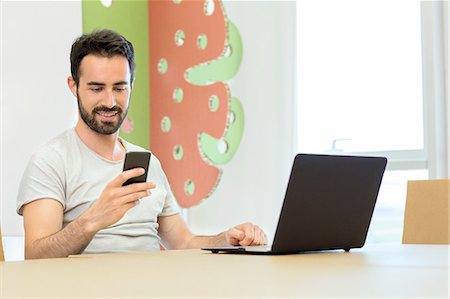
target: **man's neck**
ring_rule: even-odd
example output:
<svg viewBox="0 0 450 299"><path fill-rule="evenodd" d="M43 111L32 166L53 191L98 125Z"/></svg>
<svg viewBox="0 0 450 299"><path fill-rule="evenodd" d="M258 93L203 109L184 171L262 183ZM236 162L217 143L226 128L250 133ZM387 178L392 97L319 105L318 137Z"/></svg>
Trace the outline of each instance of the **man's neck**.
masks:
<svg viewBox="0 0 450 299"><path fill-rule="evenodd" d="M118 137L118 132L110 135L106 135L100 134L90 129L81 119L77 124L75 128L76 133L85 145L99 155L104 158L108 160L115 161L123 159L126 151L120 141Z"/></svg>

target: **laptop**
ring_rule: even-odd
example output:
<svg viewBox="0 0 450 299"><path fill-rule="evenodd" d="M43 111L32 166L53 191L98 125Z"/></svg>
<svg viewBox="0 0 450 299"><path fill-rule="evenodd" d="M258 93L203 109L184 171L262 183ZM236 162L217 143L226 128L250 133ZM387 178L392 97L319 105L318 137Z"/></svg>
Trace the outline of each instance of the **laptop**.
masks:
<svg viewBox="0 0 450 299"><path fill-rule="evenodd" d="M348 251L353 248L360 248L364 245L387 161L385 157L373 157L332 155L298 154L294 160L291 173L273 241L272 246L238 246L201 248L216 253L279 254L342 249Z"/></svg>

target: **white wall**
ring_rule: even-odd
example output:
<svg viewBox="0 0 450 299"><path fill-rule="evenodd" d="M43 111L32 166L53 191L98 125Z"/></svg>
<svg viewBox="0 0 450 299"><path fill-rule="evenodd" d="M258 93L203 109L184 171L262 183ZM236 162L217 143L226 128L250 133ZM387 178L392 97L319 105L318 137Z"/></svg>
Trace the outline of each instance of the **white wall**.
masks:
<svg viewBox="0 0 450 299"><path fill-rule="evenodd" d="M222 180L214 196L188 212L189 223L196 233L215 233L241 222L248 220L261 224L272 238L277 221L291 166L295 141L293 120L295 100L295 2L237 1L226 1L224 5L228 16L237 26L243 38L244 56L240 70L230 83L231 93L242 101L245 111L245 126L243 140L234 159L224 168ZM16 196L22 174L31 155L37 147L66 129L74 125L76 116L76 103L66 86L66 79L70 72L69 55L71 42L82 33L80 1L18 2L2 2L1 29L1 160L1 200L0 211L3 236L19 236L23 234L22 218L16 214ZM5 244L5 251L8 259L8 244ZM15 238L14 247L21 243Z"/></svg>
<svg viewBox="0 0 450 299"><path fill-rule="evenodd" d="M225 1L224 6L229 19L237 25L243 39L243 60L239 71L230 83L231 94L241 100L245 113L245 124L242 142L234 158L224 167L220 184L212 197L188 211L188 220L191 228L194 232L202 234L218 233L236 224L249 220L259 224L267 231L270 240L273 236L286 187L294 154L295 132L294 118L296 97L295 92L296 75L295 48L296 41L295 24L295 1Z"/></svg>
<svg viewBox="0 0 450 299"><path fill-rule="evenodd" d="M450 107L449 92L450 94L449 85L450 80L448 72L449 66L449 50L450 52L449 45L449 22L450 6L448 1L443 3L444 27L444 54L445 52L444 58L445 64L444 62L445 68L445 91L447 110L447 134L448 132L447 141L447 147L450 152ZM450 154L449 152L447 158L448 165L447 172L450 177Z"/></svg>
<svg viewBox="0 0 450 299"><path fill-rule="evenodd" d="M2 232L4 236L23 235L22 218L16 214L16 196L22 174L31 155L38 146L75 124L77 111L75 98L70 94L66 84L67 77L70 73L69 53L72 41L82 33L81 18L81 1L52 1L46 2L2 1L1 24L1 134L1 160L0 211ZM4 250L8 255L7 243Z"/></svg>

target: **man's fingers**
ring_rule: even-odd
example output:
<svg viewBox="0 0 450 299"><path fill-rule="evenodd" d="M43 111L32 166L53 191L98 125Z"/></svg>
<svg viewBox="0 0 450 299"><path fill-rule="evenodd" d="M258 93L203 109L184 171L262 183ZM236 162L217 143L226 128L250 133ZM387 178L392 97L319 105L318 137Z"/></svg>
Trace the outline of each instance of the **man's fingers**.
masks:
<svg viewBox="0 0 450 299"><path fill-rule="evenodd" d="M243 246L247 246L251 245L254 239L254 227L252 224L248 223L245 224L240 227L242 228L245 234L244 240L243 238L239 243L239 244Z"/></svg>
<svg viewBox="0 0 450 299"><path fill-rule="evenodd" d="M126 195L120 198L121 201L123 205L126 205L130 203L137 202L141 199L148 196L148 192L146 191L139 191L141 192L137 192Z"/></svg>
<svg viewBox="0 0 450 299"><path fill-rule="evenodd" d="M149 191L148 195L150 194L150 190L156 188L156 184L152 182L145 182L143 183L135 183L125 186L120 189L120 196L122 196L133 193L144 191Z"/></svg>
<svg viewBox="0 0 450 299"><path fill-rule="evenodd" d="M268 243L267 236L264 231L261 231L262 236L262 240L263 240L261 245L267 245Z"/></svg>
<svg viewBox="0 0 450 299"><path fill-rule="evenodd" d="M263 230L257 225L253 225L252 223L246 223L239 225L236 227L245 233L245 237L239 241L239 245L245 246L266 245L267 243L267 237Z"/></svg>
<svg viewBox="0 0 450 299"><path fill-rule="evenodd" d="M260 227L256 225L254 228L255 232L255 237L251 245L266 245L267 243L267 238L264 232Z"/></svg>
<svg viewBox="0 0 450 299"><path fill-rule="evenodd" d="M257 225L253 225L252 223L248 222L236 226L232 228L227 231L227 240L229 244L234 245L248 246L263 245L267 245L267 237L263 230Z"/></svg>
<svg viewBox="0 0 450 299"><path fill-rule="evenodd" d="M258 226L255 225L254 228L254 237L250 245L260 245L261 243L261 231Z"/></svg>
<svg viewBox="0 0 450 299"><path fill-rule="evenodd" d="M115 196L119 197L138 192L145 191L156 188L156 183L150 182L134 183L126 186L122 186L124 182L131 178L139 176L145 173L145 170L142 168L136 168L124 171L112 181L107 185L115 189L114 194Z"/></svg>
<svg viewBox="0 0 450 299"><path fill-rule="evenodd" d="M127 203L122 206L121 207L121 213L124 214L129 210L139 204L139 200L134 200L136 201L132 201Z"/></svg>
<svg viewBox="0 0 450 299"><path fill-rule="evenodd" d="M245 233L244 232L240 230L235 228L232 228L227 231L228 242L232 245L238 245L241 240L245 237Z"/></svg>
<svg viewBox="0 0 450 299"><path fill-rule="evenodd" d="M132 178L137 177L144 174L145 172L146 171L142 168L135 168L133 169L132 169L124 171L112 181L111 181L110 185L118 187L122 186L127 180Z"/></svg>
<svg viewBox="0 0 450 299"><path fill-rule="evenodd" d="M237 228L233 228L228 232L230 232L230 236L238 240L242 240L245 236L245 233L240 230L236 229Z"/></svg>

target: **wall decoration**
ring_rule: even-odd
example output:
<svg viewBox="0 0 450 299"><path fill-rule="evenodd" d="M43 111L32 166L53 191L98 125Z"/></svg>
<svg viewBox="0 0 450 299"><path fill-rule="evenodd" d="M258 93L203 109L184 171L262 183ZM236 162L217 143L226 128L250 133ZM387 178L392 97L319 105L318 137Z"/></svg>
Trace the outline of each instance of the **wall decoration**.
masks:
<svg viewBox="0 0 450 299"><path fill-rule="evenodd" d="M115 1L89 1L83 0L83 32L89 32L96 28L109 28L117 31L125 36L134 44L136 53L136 78L128 117L122 126L121 135L128 140L150 149L160 160L167 175L173 191L180 205L185 208L193 206L210 196L218 185L222 172L220 166L230 161L236 152L243 134L244 122L244 111L239 99L231 95L231 91L225 81L230 80L238 71L242 57L242 42L238 30L234 24L227 19L222 2L213 0Z"/></svg>

